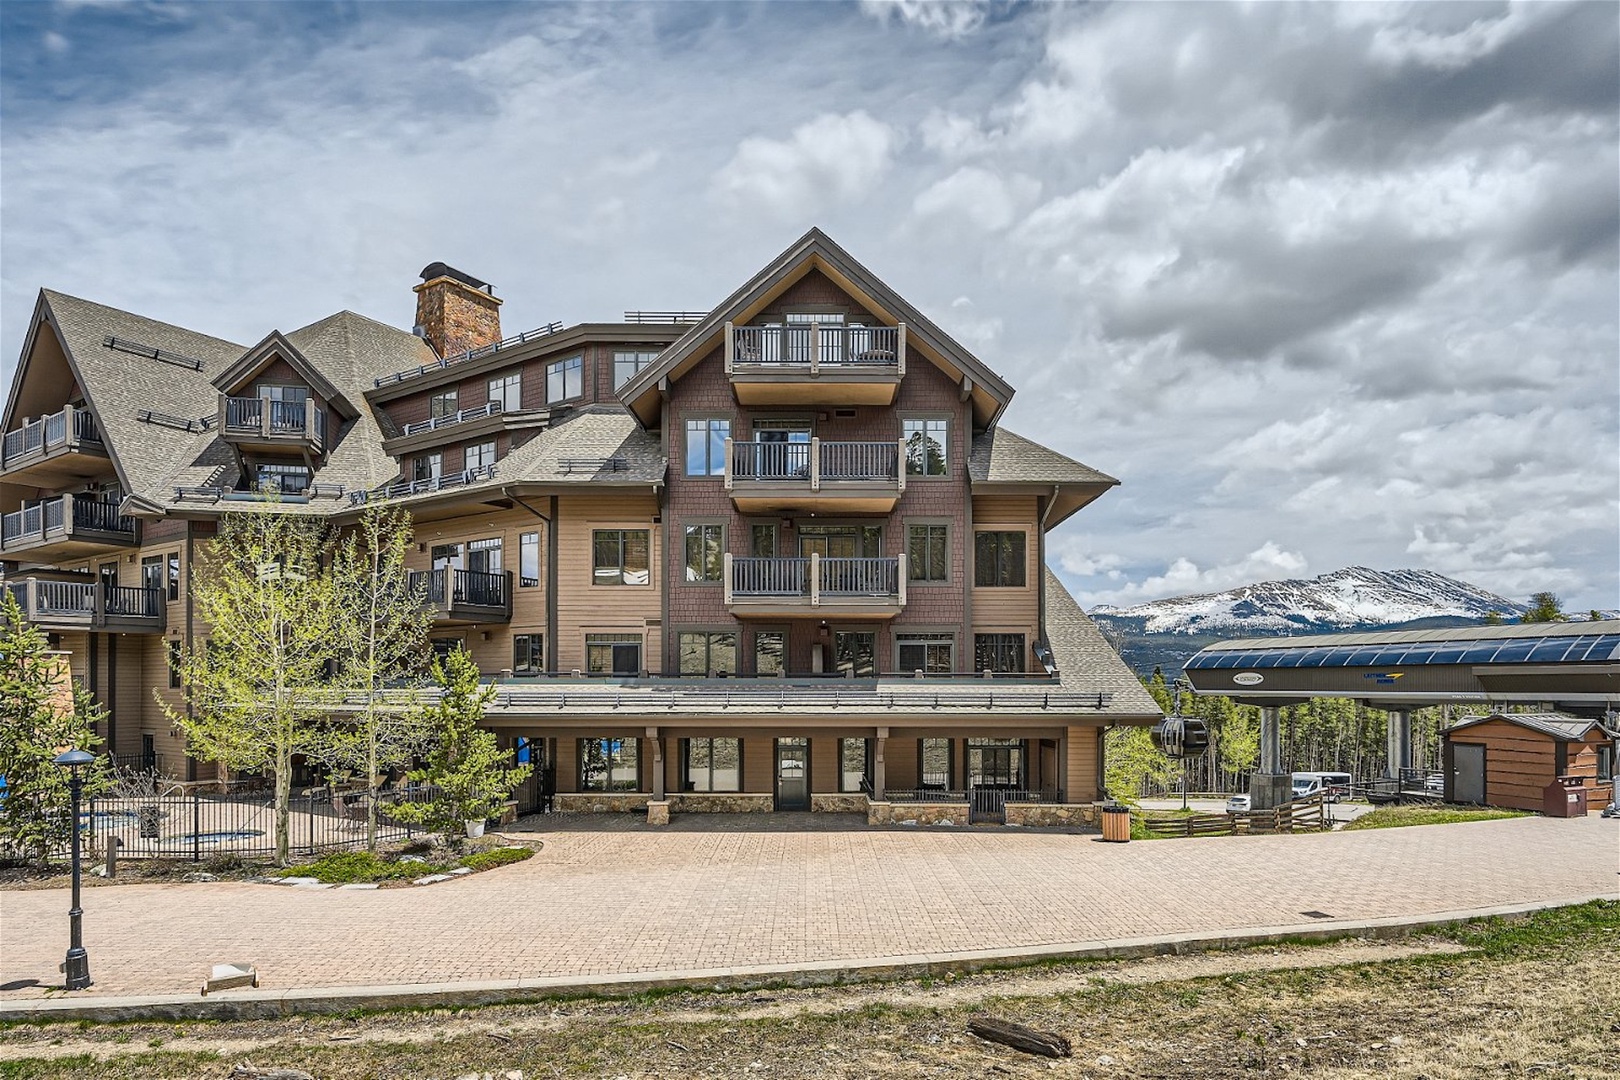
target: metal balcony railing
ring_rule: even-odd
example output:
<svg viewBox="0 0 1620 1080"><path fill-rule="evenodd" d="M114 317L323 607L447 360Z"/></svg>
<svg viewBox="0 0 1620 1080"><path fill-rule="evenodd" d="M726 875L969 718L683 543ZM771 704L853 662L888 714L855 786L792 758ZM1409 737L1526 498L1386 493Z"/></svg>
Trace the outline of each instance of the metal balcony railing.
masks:
<svg viewBox="0 0 1620 1080"><path fill-rule="evenodd" d="M903 375L904 325L889 327L852 326L814 323L767 326L736 326L727 323L726 364L729 373L737 364L816 369L825 366L833 368L866 366L897 369L897 374Z"/></svg>
<svg viewBox="0 0 1620 1080"><path fill-rule="evenodd" d="M727 441L725 482L728 490L737 482L759 482L777 484L807 483L812 491L820 491L823 483L853 481L878 482L893 481L897 492L904 492L906 472L900 467L905 458L903 441L863 442L823 441L817 437L803 443Z"/></svg>
<svg viewBox="0 0 1620 1080"><path fill-rule="evenodd" d="M221 395L220 421L222 432L228 436L258 436L262 438L308 438L318 445L324 442L326 427L326 411L316 405L313 399L298 401L282 401L261 397L234 397Z"/></svg>
<svg viewBox="0 0 1620 1080"><path fill-rule="evenodd" d="M167 612L162 588L134 586L110 586L98 583L26 578L7 582L6 587L12 594L28 619L42 623L66 623L96 626L105 625L109 618L154 620L160 625Z"/></svg>
<svg viewBox="0 0 1620 1080"><path fill-rule="evenodd" d="M445 568L410 572L407 585L414 591L421 589L428 604L435 608L448 611L461 607L500 608L510 611L512 573L505 571L487 572Z"/></svg>
<svg viewBox="0 0 1620 1080"><path fill-rule="evenodd" d="M727 553L725 557L726 604L735 599L805 597L813 607L826 598L873 598L905 602L904 556L865 558L825 558L817 554L802 558L737 557Z"/></svg>
<svg viewBox="0 0 1620 1080"><path fill-rule="evenodd" d="M133 540L135 529L134 519L120 514L116 502L64 495L5 514L0 519L0 547L11 547L26 543L35 543L79 532L121 534ZM71 501L71 513L69 517L68 505Z"/></svg>
<svg viewBox="0 0 1620 1080"><path fill-rule="evenodd" d="M26 423L16 430L6 433L0 447L0 466L10 466L18 459L45 452L64 446L75 446L82 443L91 443L100 448L102 439L94 414L84 409L68 405L60 411Z"/></svg>
<svg viewBox="0 0 1620 1080"><path fill-rule="evenodd" d="M476 408L461 410L451 414L433 417L427 420L405 424L402 429L402 436L410 436L499 414L502 410L502 403L496 399Z"/></svg>
<svg viewBox="0 0 1620 1080"><path fill-rule="evenodd" d="M348 496L352 505L362 505L373 502L434 492L444 488L453 488L493 478L496 474L496 466L492 464L477 468L449 474L399 482L374 489L351 492Z"/></svg>

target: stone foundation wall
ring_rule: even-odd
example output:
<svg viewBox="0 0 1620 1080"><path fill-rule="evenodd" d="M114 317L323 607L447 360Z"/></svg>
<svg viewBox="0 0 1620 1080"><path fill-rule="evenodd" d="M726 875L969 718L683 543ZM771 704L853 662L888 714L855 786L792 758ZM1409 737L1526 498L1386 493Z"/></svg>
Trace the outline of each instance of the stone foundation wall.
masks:
<svg viewBox="0 0 1620 1080"><path fill-rule="evenodd" d="M825 793L821 794L811 793L811 811L821 813L868 813L869 798L863 793Z"/></svg>
<svg viewBox="0 0 1620 1080"><path fill-rule="evenodd" d="M1087 826L1096 827L1100 824L1100 806L1095 804L1062 804L1006 803L1005 808L1005 824L1035 827Z"/></svg>
<svg viewBox="0 0 1620 1080"><path fill-rule="evenodd" d="M685 792L670 794L668 798L670 813L771 813L774 807L773 795L761 793L704 793Z"/></svg>
<svg viewBox="0 0 1620 1080"><path fill-rule="evenodd" d="M932 825L965 826L969 825L969 807L967 803L904 803L870 802L868 810L868 825Z"/></svg>
<svg viewBox="0 0 1620 1080"><path fill-rule="evenodd" d="M645 810L651 798L650 793L623 792L615 793L588 792L584 793L557 793L554 797L554 804L557 811L567 813L591 813L640 812Z"/></svg>

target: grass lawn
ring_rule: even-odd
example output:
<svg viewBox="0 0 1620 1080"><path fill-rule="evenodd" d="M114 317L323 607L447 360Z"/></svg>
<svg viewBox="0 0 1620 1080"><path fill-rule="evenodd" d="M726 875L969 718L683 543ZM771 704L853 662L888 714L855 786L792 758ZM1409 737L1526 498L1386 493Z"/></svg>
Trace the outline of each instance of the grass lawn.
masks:
<svg viewBox="0 0 1620 1080"><path fill-rule="evenodd" d="M677 991L625 999L559 999L528 1004L253 1021L19 1024L0 1029L0 1077L22 1080L82 1078L224 1078L241 1062L351 1080L521 1075L526 1079L573 1076L836 1078L964 1077L1159 1078L1163 1080L1281 1077L1459 1080L1464 1077L1592 1077L1612 1075L1620 1003L1608 989L1620 952L1620 902L1603 901L1507 921L1491 920L1407 940L1343 941L1125 961L1064 962L993 972L845 986L739 992ZM969 1018L986 1014L1063 1035L1073 1041L1074 1057L1049 1061L976 1039L965 1030Z"/></svg>
<svg viewBox="0 0 1620 1080"><path fill-rule="evenodd" d="M1527 811L1491 808L1476 808L1452 806L1383 806L1357 818L1343 826L1343 831L1480 821L1530 816Z"/></svg>

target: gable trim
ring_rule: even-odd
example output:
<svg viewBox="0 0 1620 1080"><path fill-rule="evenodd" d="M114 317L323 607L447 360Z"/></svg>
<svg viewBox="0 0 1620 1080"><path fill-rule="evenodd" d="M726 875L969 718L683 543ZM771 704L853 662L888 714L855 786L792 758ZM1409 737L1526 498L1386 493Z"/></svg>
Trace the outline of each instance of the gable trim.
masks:
<svg viewBox="0 0 1620 1080"><path fill-rule="evenodd" d="M308 360L279 330L273 330L260 342L251 348L213 380L212 384L223 393L229 395L238 390L263 369L271 359L278 357L288 363L328 405L352 419L359 416L359 410L323 375Z"/></svg>

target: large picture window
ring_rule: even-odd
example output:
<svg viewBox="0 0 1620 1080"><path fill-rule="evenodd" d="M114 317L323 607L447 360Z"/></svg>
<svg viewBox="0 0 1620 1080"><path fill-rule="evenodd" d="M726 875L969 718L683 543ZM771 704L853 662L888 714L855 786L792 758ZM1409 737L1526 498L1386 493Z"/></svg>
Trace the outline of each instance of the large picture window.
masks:
<svg viewBox="0 0 1620 1080"><path fill-rule="evenodd" d="M835 633L835 654L836 670L849 677L870 678L876 676L876 633L863 631L840 631Z"/></svg>
<svg viewBox="0 0 1620 1080"><path fill-rule="evenodd" d="M981 672L987 671L995 673L1024 673L1026 666L1025 636L1021 634L976 634L975 639L975 670Z"/></svg>
<svg viewBox="0 0 1620 1080"><path fill-rule="evenodd" d="M546 400L548 404L554 404L578 398L583 396L583 356L574 356L546 365Z"/></svg>
<svg viewBox="0 0 1620 1080"><path fill-rule="evenodd" d="M590 674L635 676L641 673L642 637L634 634L587 634L586 639L587 670Z"/></svg>
<svg viewBox="0 0 1620 1080"><path fill-rule="evenodd" d="M614 389L617 391L654 361L659 354L656 350L624 350L614 352Z"/></svg>
<svg viewBox="0 0 1620 1080"><path fill-rule="evenodd" d="M840 771L839 776L839 791L852 793L863 791L867 783L868 765L868 742L862 738L844 738L839 740Z"/></svg>
<svg viewBox="0 0 1620 1080"><path fill-rule="evenodd" d="M967 741L967 761L968 783L974 787L1022 788L1024 779L1024 745L1020 739L980 739Z"/></svg>
<svg viewBox="0 0 1620 1080"><path fill-rule="evenodd" d="M908 580L918 583L945 583L948 579L948 526L941 524L909 524L907 528L907 568Z"/></svg>
<svg viewBox="0 0 1620 1080"><path fill-rule="evenodd" d="M519 587L538 587L540 583L540 535L537 531L520 534L520 550Z"/></svg>
<svg viewBox="0 0 1620 1080"><path fill-rule="evenodd" d="M697 524L684 526L685 557L685 581L690 582L718 582L722 581L724 562L724 527L719 524Z"/></svg>
<svg viewBox="0 0 1620 1080"><path fill-rule="evenodd" d="M919 741L919 772L920 786L925 789L947 790L951 788L953 772L951 739L926 738Z"/></svg>
<svg viewBox="0 0 1620 1080"><path fill-rule="evenodd" d="M514 635L514 655L513 668L514 674L533 674L545 672L545 663L543 645L543 635L535 634Z"/></svg>
<svg viewBox="0 0 1620 1080"><path fill-rule="evenodd" d="M754 638L755 673L758 676L780 676L786 671L786 634L781 631L755 631Z"/></svg>
<svg viewBox="0 0 1620 1080"><path fill-rule="evenodd" d="M459 394L457 388L452 388L434 394L430 399L430 418L437 419L454 415L458 411Z"/></svg>
<svg viewBox="0 0 1620 1080"><path fill-rule="evenodd" d="M953 670L954 639L949 635L904 634L896 636L897 670L903 674L910 674L920 671L927 675L950 674Z"/></svg>
<svg viewBox="0 0 1620 1080"><path fill-rule="evenodd" d="M580 790L590 792L639 791L639 768L638 739L583 739L579 741L580 777Z"/></svg>
<svg viewBox="0 0 1620 1080"><path fill-rule="evenodd" d="M904 419L902 423L902 435L906 448L906 470L908 475L923 476L944 476L948 474L948 421L943 419Z"/></svg>
<svg viewBox="0 0 1620 1080"><path fill-rule="evenodd" d="M593 585L633 585L642 586L650 584L649 530L593 530Z"/></svg>
<svg viewBox="0 0 1620 1080"><path fill-rule="evenodd" d="M735 675L738 670L736 660L736 634L732 632L682 632L678 635L679 671L682 676Z"/></svg>
<svg viewBox="0 0 1620 1080"><path fill-rule="evenodd" d="M725 444L731 433L731 421L724 418L690 419L686 423L685 474L689 476L720 476L724 474L725 466L724 458Z"/></svg>
<svg viewBox="0 0 1620 1080"><path fill-rule="evenodd" d="M741 792L741 740L737 738L694 738L685 740L684 771L684 790L699 792Z"/></svg>
<svg viewBox="0 0 1620 1080"><path fill-rule="evenodd" d="M1023 587L1026 583L1025 565L1026 535L1024 531L982 531L975 534L975 585L982 587Z"/></svg>
<svg viewBox="0 0 1620 1080"><path fill-rule="evenodd" d="M496 460L496 443L494 439L471 444L466 447L464 465L467 470L480 469L494 464Z"/></svg>
<svg viewBox="0 0 1620 1080"><path fill-rule="evenodd" d="M489 379L487 386L489 401L498 403L501 411L513 411L521 408L521 372L514 372L510 374Z"/></svg>

